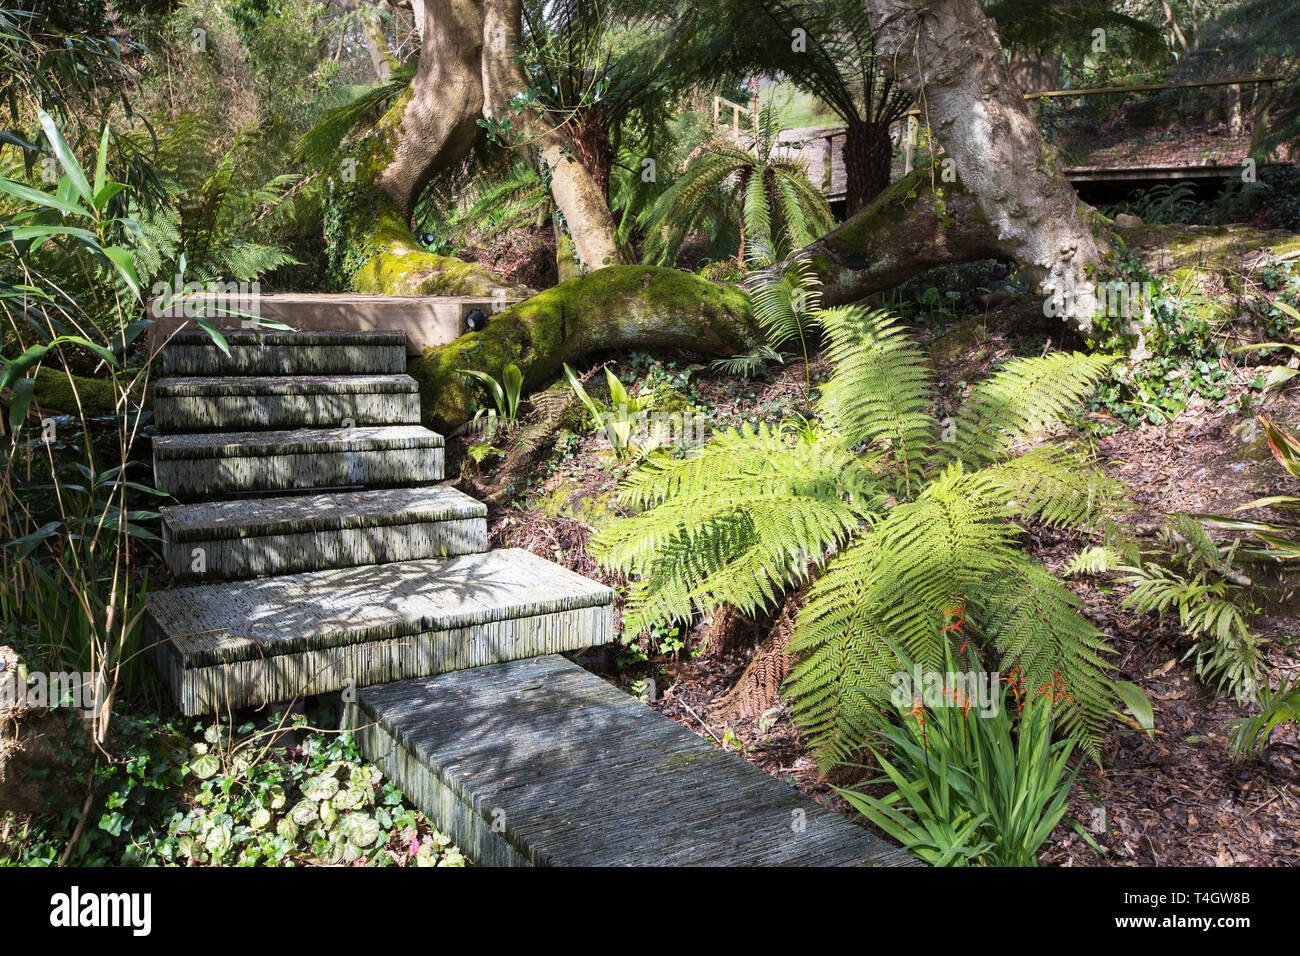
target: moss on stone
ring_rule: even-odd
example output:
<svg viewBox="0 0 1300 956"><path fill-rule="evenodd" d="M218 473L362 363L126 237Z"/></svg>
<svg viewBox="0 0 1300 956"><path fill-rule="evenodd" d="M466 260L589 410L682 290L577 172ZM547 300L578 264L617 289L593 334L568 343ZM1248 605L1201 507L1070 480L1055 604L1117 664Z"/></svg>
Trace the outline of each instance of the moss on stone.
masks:
<svg viewBox="0 0 1300 956"><path fill-rule="evenodd" d="M485 330L468 333L448 345L430 349L409 364L408 372L420 382L425 419L432 426L445 428L463 423L471 415L473 391L470 381L459 371L472 369L498 376L506 364L516 363L524 374L526 390L534 389L559 372L563 364L606 349L637 348L675 348L708 355L729 356L748 350L759 340L759 332L750 315L747 298L740 289L676 270L643 266L615 266L575 278L517 304L493 317Z"/></svg>

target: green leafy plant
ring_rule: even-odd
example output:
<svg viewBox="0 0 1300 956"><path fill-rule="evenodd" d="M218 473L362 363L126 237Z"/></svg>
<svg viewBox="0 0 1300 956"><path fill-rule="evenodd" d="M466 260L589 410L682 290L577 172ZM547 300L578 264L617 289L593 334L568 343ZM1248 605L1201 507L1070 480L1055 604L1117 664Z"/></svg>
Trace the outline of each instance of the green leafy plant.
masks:
<svg viewBox="0 0 1300 956"><path fill-rule="evenodd" d="M1179 415L1196 396L1210 402L1224 399L1234 375L1224 366L1221 334L1225 313L1219 303L1196 288L1193 273L1180 280L1155 276L1130 253L1120 267L1122 280L1150 293L1143 301L1130 303L1132 313L1150 312L1141 323L1143 344L1148 355L1134 366L1130 360L1125 371L1116 370L1109 379L1101 383L1091 401L1093 410L1104 409L1124 424L1135 426L1143 420L1159 425ZM1095 319L1095 332L1088 344L1117 357L1130 355L1134 343L1129 320L1113 314L1099 314Z"/></svg>
<svg viewBox="0 0 1300 956"><path fill-rule="evenodd" d="M1225 515L1205 514L1196 516L1211 525L1227 529L1251 532L1263 547L1246 549L1253 557L1284 561L1300 560L1300 521L1260 521L1235 518ZM1287 474L1300 479L1300 439L1280 427L1266 416L1257 416L1255 421L1263 430L1270 450ZM1233 513L1260 508L1269 508L1290 512L1300 512L1300 496L1283 494L1252 500L1237 507Z"/></svg>
<svg viewBox="0 0 1300 956"><path fill-rule="evenodd" d="M91 727L97 742L107 738L112 696L123 668L132 666L146 586L136 552L154 536L143 525L156 516L139 501L159 493L133 480L134 452L143 422L138 400L149 375L149 358L136 342L149 323L132 319L142 293L131 250L108 239L131 228L110 212L112 201L126 187L108 178L110 130L104 127L89 175L49 115L39 117L63 176L50 192L0 177L0 193L22 205L0 223L0 301L7 319L6 347L18 353L0 360L0 388L10 388L10 445L0 473L0 565L4 631L20 646L35 650L45 665L69 661L92 673L106 692ZM85 414L36 436L25 427L43 368L66 380L74 397L79 379L68 369L72 363L88 363L106 384L113 424L101 446L96 446ZM56 257L88 256L87 270L101 300L111 303L111 321L102 329L76 309L76 300L31 266L37 256ZM26 276L23 284L10 287L3 276Z"/></svg>
<svg viewBox="0 0 1300 956"><path fill-rule="evenodd" d="M524 381L522 372L516 364L510 363L503 368L501 381L497 380L489 374L474 370L461 370L463 374L481 383L488 392L494 403L493 419L508 424L517 423Z"/></svg>
<svg viewBox="0 0 1300 956"><path fill-rule="evenodd" d="M1181 182L1173 184L1160 184L1132 192L1127 203L1119 207L1113 207L1109 212L1124 211L1126 207L1148 224L1163 224L1189 221L1198 211L1191 183Z"/></svg>
<svg viewBox="0 0 1300 956"><path fill-rule="evenodd" d="M1248 624L1256 609L1250 603L1250 580L1234 566L1239 546L1238 541L1221 549L1195 516L1181 515L1162 531L1163 548L1159 555L1121 568L1127 575L1121 580L1134 588L1121 604L1141 614L1154 612L1162 618L1176 614L1180 626L1195 642L1187 656L1195 658L1195 672L1199 678L1221 690L1227 684L1240 700L1253 696L1259 673L1258 643Z"/></svg>
<svg viewBox="0 0 1300 956"><path fill-rule="evenodd" d="M1285 342L1266 342L1248 345L1240 348L1236 352L1257 351L1271 351L1275 350L1287 352L1300 356L1300 344ZM1293 369L1283 364L1271 368L1265 383L1266 388L1279 386L1300 374L1300 369ZM1300 311L1276 298L1270 305L1300 323ZM1291 333L1300 337L1300 324Z"/></svg>
<svg viewBox="0 0 1300 956"><path fill-rule="evenodd" d="M802 247L829 230L834 223L825 197L809 180L800 161L781 157L776 150L781 123L770 104L763 106L751 150L726 142L713 142L702 149L657 201L648 222L643 257L650 263L671 265L683 240L719 201L741 228L739 260L746 260L748 243L757 243L774 259L784 247Z"/></svg>
<svg viewBox="0 0 1300 956"><path fill-rule="evenodd" d="M1115 692L1104 674L1109 646L1079 611L1080 603L1050 572L1015 547L1021 520L1034 520L1063 529L1114 533L1113 512L1123 501L1120 489L1084 455L1067 446L1050 444L1016 455L1016 443L1053 425L1087 394L1107 369L1107 358L1077 353L1015 359L974 388L956 415L936 422L925 354L889 314L857 308L819 310L835 369L818 402L820 426L788 433L765 426L725 432L685 459L649 461L622 485L619 500L637 513L611 525L594 542L598 559L632 579L623 626L632 635L662 621L685 621L728 604L749 615L772 609L792 589L813 580L788 648L799 658L785 686L796 720L824 764L850 755L875 728L873 691L882 690L898 666L895 645L927 667L942 663L954 614L972 622L971 638L998 655L1004 668L1018 667L1035 687L1062 676L1074 702L1058 710L1058 724L1096 757L1098 735L1112 708Z"/></svg>
<svg viewBox="0 0 1300 956"><path fill-rule="evenodd" d="M724 374L748 379L766 374L770 366L784 364L784 358L768 344L761 344L750 350L728 358L716 359L710 362L710 368Z"/></svg>
<svg viewBox="0 0 1300 956"><path fill-rule="evenodd" d="M1038 850L1065 815L1078 770L1068 764L1074 745L1069 739L1053 742L1054 710L1063 699L1055 689L1045 695L1028 694L1005 685L996 690L1000 700L995 714L986 715L958 700L951 706L921 707L873 717L875 743L869 746L884 774L870 784L890 784L894 788L886 797L874 797L858 789L835 788L856 810L914 854L932 865L1036 866ZM1091 838L1071 819L1071 825L1091 843Z"/></svg>
<svg viewBox="0 0 1300 956"><path fill-rule="evenodd" d="M436 830L375 767L364 762L351 735L315 731L301 714L289 721L273 717L268 727L199 722L121 713L116 717L111 760L85 746L69 756L71 768L92 778L93 801L81 827L81 798L25 821L3 820L3 825L22 834L0 848L0 863L52 866L65 858L73 865L271 865L464 866L464 859L448 837ZM296 735L298 745L286 750L289 735Z"/></svg>
<svg viewBox="0 0 1300 956"><path fill-rule="evenodd" d="M565 376L570 386L587 411L593 428L604 432L619 459L627 458L634 450L632 438L639 414L649 406L651 398L634 398L615 374L609 369L604 370L610 397L610 405L606 407L590 395L579 376L565 363L564 368Z"/></svg>
<svg viewBox="0 0 1300 956"><path fill-rule="evenodd" d="M784 263L767 265L752 272L742 284L750 299L752 313L764 334L769 348L775 351L793 340L798 342L805 369L805 398L811 395L809 340L815 328L820 296L815 286L815 272L810 261L805 258L793 257Z"/></svg>
<svg viewBox="0 0 1300 956"><path fill-rule="evenodd" d="M1261 711L1250 717L1234 722L1231 728L1230 744L1237 758L1244 758L1255 754L1266 745L1273 730L1287 723L1300 724L1300 678L1284 680L1276 690L1266 685L1260 686L1256 702Z"/></svg>

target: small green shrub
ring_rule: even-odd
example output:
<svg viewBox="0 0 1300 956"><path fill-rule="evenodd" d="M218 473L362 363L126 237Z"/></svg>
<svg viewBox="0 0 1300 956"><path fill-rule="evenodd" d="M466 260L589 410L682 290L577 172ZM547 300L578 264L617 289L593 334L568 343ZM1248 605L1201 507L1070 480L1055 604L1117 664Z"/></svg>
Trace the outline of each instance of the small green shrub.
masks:
<svg viewBox="0 0 1300 956"><path fill-rule="evenodd" d="M323 864L464 866L460 852L419 813L404 804L402 794L372 766L363 762L350 735L318 733L307 729L300 714L289 724L256 731L255 727L120 714L115 717L111 760L89 746L70 757L79 779L90 779L93 795L87 820L75 842L71 839L81 815L81 794L70 795L67 805L30 819L22 837L0 846L0 863L54 866L67 852L70 865L300 865ZM291 727L302 742L292 751L280 746Z"/></svg>
<svg viewBox="0 0 1300 956"><path fill-rule="evenodd" d="M1235 566L1239 542L1221 549L1196 518L1182 514L1162 532L1163 547L1160 554L1120 569L1128 574L1121 580L1134 588L1121 604L1141 614L1154 612L1162 618L1176 614L1180 626L1195 642L1186 656L1195 658L1195 672L1200 679L1220 690L1226 685L1243 701L1254 695L1259 675L1258 643L1248 623L1257 611L1251 603L1249 581Z"/></svg>

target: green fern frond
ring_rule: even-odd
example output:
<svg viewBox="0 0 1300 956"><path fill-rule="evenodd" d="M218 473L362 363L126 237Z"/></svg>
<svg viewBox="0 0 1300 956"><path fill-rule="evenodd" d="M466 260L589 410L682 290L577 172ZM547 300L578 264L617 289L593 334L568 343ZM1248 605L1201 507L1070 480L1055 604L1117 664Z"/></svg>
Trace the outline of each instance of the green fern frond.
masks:
<svg viewBox="0 0 1300 956"><path fill-rule="evenodd" d="M811 263L805 258L795 258L781 265L758 269L749 275L742 284L750 299L752 312L770 346L778 349L793 339L805 343L815 322L819 296L815 283L815 272Z"/></svg>
<svg viewBox="0 0 1300 956"><path fill-rule="evenodd" d="M950 453L971 464L995 461L1006 455L1015 441L1056 422L1082 402L1106 373L1113 360L1110 356L1075 353L1062 353L1039 357L1021 358L1010 361L997 373L974 386L969 399L958 413L956 441L947 446Z"/></svg>
<svg viewBox="0 0 1300 956"><path fill-rule="evenodd" d="M1187 656L1195 658L1194 669L1199 679L1219 690L1226 686L1242 701L1254 695L1259 675L1259 656L1257 639L1250 630L1242 587L1204 567L1195 572L1187 571L1190 559L1183 556L1183 569L1164 566L1153 561L1120 568L1128 574L1122 581L1134 588L1121 604L1139 614L1155 613L1161 620L1176 613L1181 628L1196 641Z"/></svg>
<svg viewBox="0 0 1300 956"><path fill-rule="evenodd" d="M939 668L943 659L943 649L933 638L945 617L1014 563L1015 526L1004 520L1003 510L967 495L961 467L953 466L926 488L917 501L894 506L875 530L889 571L875 586L882 622L909 657L926 667Z"/></svg>
<svg viewBox="0 0 1300 956"><path fill-rule="evenodd" d="M1013 515L1033 518L1049 526L1085 532L1100 530L1108 520L1128 508L1122 484L1106 476L1085 456L1067 447L1045 445L1005 462L983 468L971 475L969 485L973 493L988 500L1006 503Z"/></svg>
<svg viewBox="0 0 1300 956"><path fill-rule="evenodd" d="M1067 577L1100 575L1117 569L1124 563L1124 558L1116 549L1104 546L1090 546L1082 549L1070 559L1062 569L1062 574Z"/></svg>
<svg viewBox="0 0 1300 956"><path fill-rule="evenodd" d="M881 553L875 535L866 534L835 557L809 589L806 605L799 611L787 651L797 658L783 689L792 705L798 726L823 766L851 758L870 735L871 717L899 664L879 615L880 608L873 586L881 569Z"/></svg>
<svg viewBox="0 0 1300 956"><path fill-rule="evenodd" d="M620 569L635 581L624 614L625 630L633 634L654 624L687 617L696 610L711 610L724 601L749 614L773 606L781 591L805 579L811 567L853 534L878 498L873 476L858 459L833 443L795 441L764 426L755 431L724 433L696 454L683 459L658 459L646 465L622 487L619 500L642 511L611 526L594 540L593 551L606 566Z"/></svg>
<svg viewBox="0 0 1300 956"><path fill-rule="evenodd" d="M884 312L842 307L820 311L819 318L829 338L828 352L835 364L835 371L825 386L819 406L826 420L851 443L884 444L892 453L908 492L933 451L935 422L932 414L933 390L925 354L894 317Z"/></svg>
<svg viewBox="0 0 1300 956"><path fill-rule="evenodd" d="M973 594L967 610L974 626L998 651L1004 677L1016 673L1023 693L1051 696L1059 727L1077 740L1093 759L1100 759L1100 739L1116 701L1113 684L1106 675L1114 652L1097 629L1081 613L1083 602L1065 587L1044 566L1020 556L987 590Z"/></svg>
<svg viewBox="0 0 1300 956"><path fill-rule="evenodd" d="M769 364L784 364L784 358L767 344L762 344L750 350L728 358L716 359L710 362L710 368L725 375L749 379L765 371Z"/></svg>
<svg viewBox="0 0 1300 956"><path fill-rule="evenodd" d="M451 224L468 226L484 237L491 237L511 229L532 224L537 220L539 213L550 201L549 184L536 168L526 162L516 162L505 175L483 186L465 209L452 217Z"/></svg>
<svg viewBox="0 0 1300 956"><path fill-rule="evenodd" d="M810 589L808 603L798 616L789 651L801 655L785 688L791 699L795 719L824 763L847 757L860 741L900 655L929 670L939 669L957 637L995 651L1004 673L1015 669L1031 693L1048 685L1065 692L1055 703L1061 728L1079 740L1093 757L1115 696L1106 675L1111 651L1098 631L1080 614L1081 602L1045 568L1023 557L1013 546L1014 532L997 509L984 509L966 494L960 469L950 469L915 503L896 506L876 527L835 558Z"/></svg>
<svg viewBox="0 0 1300 956"><path fill-rule="evenodd" d="M883 691L903 656L931 669L942 665L958 636L1018 670L1035 692L1048 684L1062 727L1096 757L1098 734L1116 702L1108 675L1110 648L1080 612L1081 604L1050 572L1017 550L1020 514L1060 527L1101 533L1104 545L1122 557L1135 549L1116 521L1123 507L1120 489L1079 452L1049 447L979 469L984 459L1003 459L1013 439L1060 416L1106 365L1083 355L1015 362L979 391L965 420L988 428L982 442L967 442L967 455L939 450L926 357L891 316L851 307L813 312L826 331L835 370L820 399L821 420L792 423L789 436L766 427L726 433L685 459L652 461L624 482L619 500L637 513L615 523L597 538L597 557L634 581L624 620L631 631L727 603L749 612L773 608L783 593L812 579L807 604L798 614L789 649L797 659L784 691L822 766L850 755L866 741ZM790 321L789 290L770 279L754 291L756 303Z"/></svg>

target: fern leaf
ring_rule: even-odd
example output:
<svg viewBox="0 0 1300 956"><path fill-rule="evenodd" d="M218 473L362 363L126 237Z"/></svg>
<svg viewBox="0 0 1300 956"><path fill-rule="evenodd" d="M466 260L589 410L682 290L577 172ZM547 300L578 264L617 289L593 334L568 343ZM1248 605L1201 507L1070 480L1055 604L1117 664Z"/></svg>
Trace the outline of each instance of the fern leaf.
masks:
<svg viewBox="0 0 1300 956"><path fill-rule="evenodd" d="M822 310L818 316L829 337L829 353L837 368L824 388L820 407L827 422L839 431L850 443L885 444L892 452L908 497L933 449L935 424L931 412L933 393L926 359L920 348L904 331L896 319L886 313L849 307Z"/></svg>
<svg viewBox="0 0 1300 956"><path fill-rule="evenodd" d="M1122 484L1104 475L1084 456L1068 448L1051 446L1034 449L1009 461L981 469L970 476L969 483L972 493L988 500L1006 504L1011 514L1034 518L1049 526L1081 531L1096 531L1129 507Z"/></svg>
<svg viewBox="0 0 1300 956"><path fill-rule="evenodd" d="M1108 356L1079 353L1062 353L1039 357L1021 358L1010 361L997 373L974 386L970 398L957 415L957 440L948 447L950 453L971 464L995 461L1003 457L1015 441L1058 421L1085 398L1103 377L1113 360Z"/></svg>
<svg viewBox="0 0 1300 956"><path fill-rule="evenodd" d="M872 715L889 686L889 677L900 668L878 613L880 608L871 585L880 572L881 555L875 536L867 534L834 558L809 589L807 603L800 611L786 652L798 657L783 688L792 705L795 720L823 768L850 757L871 734Z"/></svg>

